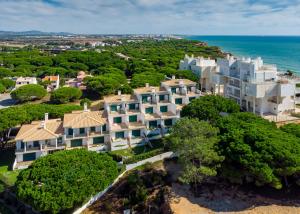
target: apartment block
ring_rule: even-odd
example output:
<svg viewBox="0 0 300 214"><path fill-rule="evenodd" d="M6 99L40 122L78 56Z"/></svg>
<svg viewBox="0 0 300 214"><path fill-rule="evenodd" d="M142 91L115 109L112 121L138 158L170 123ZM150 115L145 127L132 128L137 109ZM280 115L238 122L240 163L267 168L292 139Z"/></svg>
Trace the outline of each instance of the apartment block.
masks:
<svg viewBox="0 0 300 214"><path fill-rule="evenodd" d="M168 133L171 126L180 118L180 114L182 107L197 98L201 96L201 92L197 88L197 83L184 79L176 79L173 76L172 79L162 82L160 87L153 87L148 84L143 87L135 89L132 94L119 94L104 97L104 111L90 111L85 104L84 110L65 114L63 120L57 119L49 120L46 113L43 121L35 121L30 124L23 125L16 137L16 160L13 168L21 168L27 166L32 161L40 157L57 151L66 149L85 148L92 151L111 151L135 147L143 145L152 139L159 139Z"/></svg>

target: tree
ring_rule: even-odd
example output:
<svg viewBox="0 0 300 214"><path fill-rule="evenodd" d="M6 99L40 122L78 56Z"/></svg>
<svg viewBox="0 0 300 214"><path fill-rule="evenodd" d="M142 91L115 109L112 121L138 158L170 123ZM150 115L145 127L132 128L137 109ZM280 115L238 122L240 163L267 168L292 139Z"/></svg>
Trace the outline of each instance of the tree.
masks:
<svg viewBox="0 0 300 214"><path fill-rule="evenodd" d="M81 90L77 88L67 87L63 87L56 90L51 94L50 101L54 103L63 103L72 102L79 99L82 95L82 91Z"/></svg>
<svg viewBox="0 0 300 214"><path fill-rule="evenodd" d="M165 79L165 75L157 72L141 72L143 73L138 73L133 75L133 77L131 81L131 87L134 88L140 87L144 87L146 83L148 83L152 86L159 86L162 80L163 81Z"/></svg>
<svg viewBox="0 0 300 214"><path fill-rule="evenodd" d="M216 176L217 174L217 170L220 166L220 164L224 159L224 157L219 155L217 151L217 147L218 139L217 135L218 133L218 129L210 125L209 123L195 119L183 118L176 123L173 127L169 136L168 141L170 142L172 150L177 154L183 166L183 171L180 178L183 182L196 185L197 183L202 182L209 177Z"/></svg>
<svg viewBox="0 0 300 214"><path fill-rule="evenodd" d="M0 83L0 93L4 93L6 90L5 86Z"/></svg>
<svg viewBox="0 0 300 214"><path fill-rule="evenodd" d="M207 121L214 122L220 117L221 117L221 113L233 113L241 111L239 105L235 102L229 99L220 96L210 95L208 96L201 97L199 98L194 100L189 104L187 106L183 107L181 115L184 117L198 118L199 120L203 120Z"/></svg>
<svg viewBox="0 0 300 214"><path fill-rule="evenodd" d="M6 90L14 88L15 84L16 83L12 80L8 79L1 79L0 82L0 84L4 86Z"/></svg>
<svg viewBox="0 0 300 214"><path fill-rule="evenodd" d="M220 135L221 141L218 145L221 152L226 158L222 167L222 175L232 181L242 183L254 183L259 186L265 185L269 185L277 189L281 189L284 182L288 187L289 180L298 184L299 180L297 177L300 170L300 139L290 134L284 132L277 128L275 124L270 122L251 113L247 113L246 112L230 114L229 116L220 118L216 124L217 124L220 130Z"/></svg>
<svg viewBox="0 0 300 214"><path fill-rule="evenodd" d="M20 87L12 92L11 93L11 97L19 102L24 102L33 100L38 99L42 99L47 93L47 91L40 85L32 84L28 84L30 85L25 85Z"/></svg>
<svg viewBox="0 0 300 214"><path fill-rule="evenodd" d="M71 210L75 207L79 206L93 195L103 190L111 184L118 175L117 163L108 155L104 153L91 152L83 149L74 149L76 150L63 151L57 152L53 154L42 157L37 160L27 169L21 171L16 182L16 190L18 198L31 205L37 210L41 212L52 213L64 213Z"/></svg>

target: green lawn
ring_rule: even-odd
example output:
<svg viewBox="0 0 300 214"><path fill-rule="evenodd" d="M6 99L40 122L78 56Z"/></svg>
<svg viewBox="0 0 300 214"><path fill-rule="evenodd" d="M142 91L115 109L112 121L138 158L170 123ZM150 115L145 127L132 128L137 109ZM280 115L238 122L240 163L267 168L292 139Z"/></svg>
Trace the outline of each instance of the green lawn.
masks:
<svg viewBox="0 0 300 214"><path fill-rule="evenodd" d="M114 151L111 152L112 154L117 155L128 158L133 156L136 155L142 154L142 153L151 151L158 148L162 148L163 146L162 141L160 140L152 140L151 143L153 147L152 149L149 145L141 146L140 146L130 149L126 149Z"/></svg>
<svg viewBox="0 0 300 214"><path fill-rule="evenodd" d="M12 149L10 150L0 151L0 181L6 185L7 186L13 186L19 173L19 171L11 171L12 167L15 157L14 153L14 149Z"/></svg>

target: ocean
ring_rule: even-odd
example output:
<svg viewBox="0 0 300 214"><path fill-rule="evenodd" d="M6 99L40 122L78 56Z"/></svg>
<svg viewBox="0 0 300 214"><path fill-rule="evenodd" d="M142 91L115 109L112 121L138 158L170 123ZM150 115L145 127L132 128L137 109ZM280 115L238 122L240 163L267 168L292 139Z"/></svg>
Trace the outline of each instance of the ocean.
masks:
<svg viewBox="0 0 300 214"><path fill-rule="evenodd" d="M278 69L282 71L290 70L300 74L300 36L185 36L185 38L195 40L202 41L207 43L211 46L216 46L221 47L222 51L229 52L236 56L241 57L262 57L265 63L269 64L273 64L277 65Z"/></svg>

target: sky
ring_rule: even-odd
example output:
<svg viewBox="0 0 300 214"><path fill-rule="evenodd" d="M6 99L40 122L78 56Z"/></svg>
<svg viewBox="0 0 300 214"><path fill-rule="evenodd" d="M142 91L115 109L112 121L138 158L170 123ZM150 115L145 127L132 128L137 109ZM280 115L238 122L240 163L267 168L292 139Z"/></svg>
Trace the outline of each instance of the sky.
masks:
<svg viewBox="0 0 300 214"><path fill-rule="evenodd" d="M300 35L300 0L0 0L0 30L11 31L16 31L39 30L49 32L64 32L94 34L176 34L199 35Z"/></svg>

